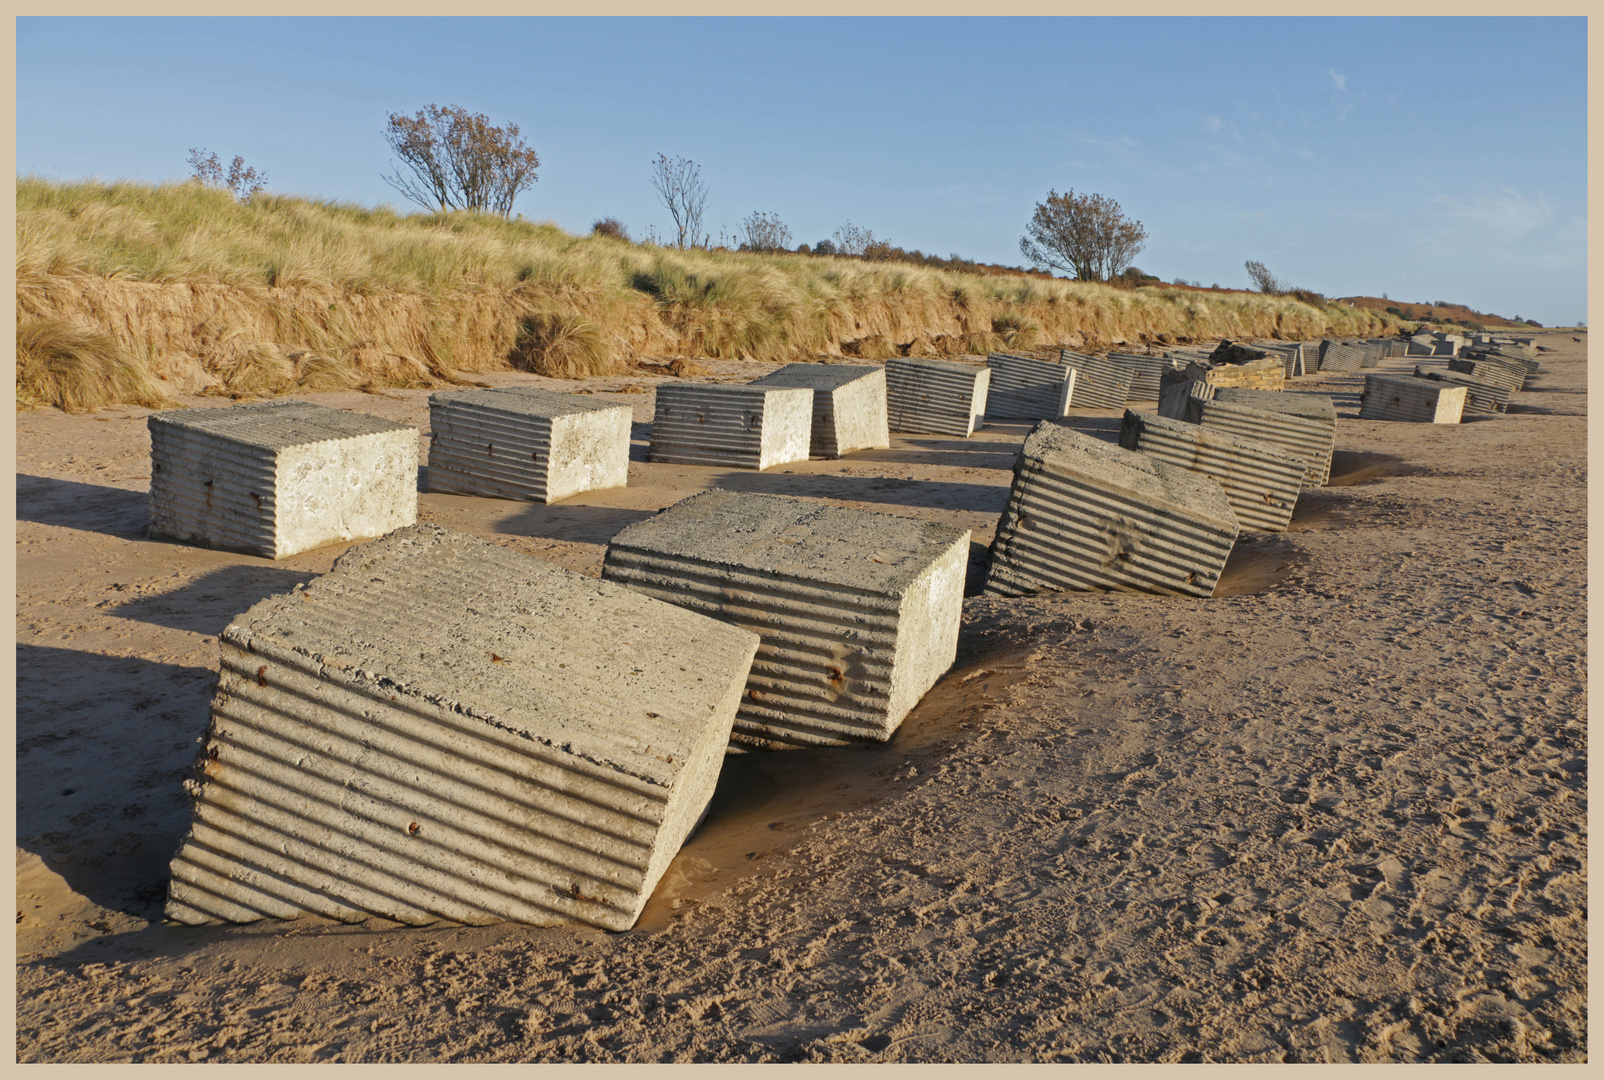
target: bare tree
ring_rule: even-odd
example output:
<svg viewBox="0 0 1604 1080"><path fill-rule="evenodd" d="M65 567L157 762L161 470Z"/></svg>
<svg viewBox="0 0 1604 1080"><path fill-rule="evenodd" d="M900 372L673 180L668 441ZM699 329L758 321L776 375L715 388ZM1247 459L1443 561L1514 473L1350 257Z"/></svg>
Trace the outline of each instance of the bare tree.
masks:
<svg viewBox="0 0 1604 1080"><path fill-rule="evenodd" d="M1097 194L1077 195L1071 190L1061 195L1051 190L1046 201L1038 204L1020 242L1021 253L1035 265L1065 271L1081 281L1105 281L1122 272L1143 248L1148 233L1140 222L1126 219L1118 202Z"/></svg>
<svg viewBox="0 0 1604 1080"><path fill-rule="evenodd" d="M766 253L789 250L793 239L788 228L774 212L755 211L741 222L741 229L736 238L739 242L739 249Z"/></svg>
<svg viewBox="0 0 1604 1080"><path fill-rule="evenodd" d="M236 198L247 199L264 189L269 175L246 166L242 157L236 154L226 174L217 155L202 148L190 148L188 160L194 179L205 185L229 190Z"/></svg>
<svg viewBox="0 0 1604 1080"><path fill-rule="evenodd" d="M871 230L855 226L849 221L834 232L836 250L842 254L854 256L863 256L876 241Z"/></svg>
<svg viewBox="0 0 1604 1080"><path fill-rule="evenodd" d="M660 200L672 216L677 234L675 245L681 249L707 246L711 236L701 234L702 222L708 191L701 177L700 168L694 161L680 157L670 159L659 152L652 164L651 183Z"/></svg>
<svg viewBox="0 0 1604 1080"><path fill-rule="evenodd" d="M521 140L519 126L511 122L503 127L492 126L484 114L471 113L458 106L439 107L431 104L414 115L390 114L384 138L407 171L406 175L399 168L382 178L409 199L428 209L487 212L509 217L517 194L537 181L538 154Z"/></svg>
<svg viewBox="0 0 1604 1080"><path fill-rule="evenodd" d="M1276 277L1262 262L1255 260L1246 260L1245 265L1248 274L1255 287L1263 293L1275 295L1283 295L1290 291L1290 286Z"/></svg>

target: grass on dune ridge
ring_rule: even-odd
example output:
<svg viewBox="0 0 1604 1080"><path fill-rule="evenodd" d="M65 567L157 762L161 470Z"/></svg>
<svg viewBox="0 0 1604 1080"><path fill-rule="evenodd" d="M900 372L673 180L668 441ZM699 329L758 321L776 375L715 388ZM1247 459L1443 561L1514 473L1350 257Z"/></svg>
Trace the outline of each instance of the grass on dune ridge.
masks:
<svg viewBox="0 0 1604 1080"><path fill-rule="evenodd" d="M693 356L778 361L840 356L940 355L1061 345L1090 348L1169 333L1179 338L1348 335L1393 332L1399 321L1388 315L1256 294L1203 295L1162 286L1131 290L1042 278L966 274L895 263L795 255L679 250L564 232L555 225L469 214L400 214L393 210L262 194L246 202L194 184L67 182L21 177L17 197L18 405L82 409L161 400L160 379L198 379L222 394L269 394L294 389L443 385L467 372L514 368L567 378L622 372L644 357Z"/></svg>

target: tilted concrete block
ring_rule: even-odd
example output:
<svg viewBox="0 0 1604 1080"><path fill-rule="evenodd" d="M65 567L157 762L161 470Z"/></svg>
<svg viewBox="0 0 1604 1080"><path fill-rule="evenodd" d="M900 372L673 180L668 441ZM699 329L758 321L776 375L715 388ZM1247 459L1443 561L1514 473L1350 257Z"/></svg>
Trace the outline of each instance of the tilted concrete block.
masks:
<svg viewBox="0 0 1604 1080"><path fill-rule="evenodd" d="M658 386L649 453L651 461L764 470L776 465L805 460L809 457L814 406L812 389L801 387L681 383Z"/></svg>
<svg viewBox="0 0 1604 1080"><path fill-rule="evenodd" d="M1130 591L1210 597L1238 535L1238 522L1222 487L1212 478L1050 423L1043 423L1028 437L1017 460L1009 498L993 543L985 592L1013 597L1051 591Z"/></svg>
<svg viewBox="0 0 1604 1080"><path fill-rule="evenodd" d="M150 534L277 559L330 543L376 536L416 522L417 503L418 429L375 417L297 401L274 401L225 407L164 411L149 415L152 472L149 496Z"/></svg>
<svg viewBox="0 0 1604 1080"><path fill-rule="evenodd" d="M167 915L180 922L247 921L312 914L348 922L375 915L405 923L514 921L539 925L576 921L619 931L633 925L654 886L709 804L757 640L755 634L480 540L421 524L354 549L305 589L264 600L227 626L220 638L222 672L202 755L191 828L173 860Z"/></svg>
<svg viewBox="0 0 1604 1080"><path fill-rule="evenodd" d="M1241 527L1273 532L1286 531L1305 477L1306 463L1269 443L1236 437L1196 424L1165 418L1149 412L1125 411L1119 441L1123 448L1148 454L1161 461L1211 477L1222 486Z"/></svg>
<svg viewBox="0 0 1604 1080"><path fill-rule="evenodd" d="M890 430L900 432L945 434L966 437L973 433L980 418L987 413L991 368L950 361L894 358L885 363Z"/></svg>
<svg viewBox="0 0 1604 1080"><path fill-rule="evenodd" d="M1122 408L1130 398L1132 369L1127 365L1115 362L1105 355L1082 354L1068 350L1061 350L1061 362L1076 371L1074 406L1084 408Z"/></svg>
<svg viewBox="0 0 1604 1080"><path fill-rule="evenodd" d="M1410 376L1366 375L1359 419L1454 424L1462 422L1467 388L1437 380L1419 379Z"/></svg>
<svg viewBox="0 0 1604 1080"><path fill-rule="evenodd" d="M1466 397L1464 411L1465 415L1491 415L1507 411L1509 388L1503 384L1482 382L1470 376L1451 371L1430 369L1417 365L1414 371L1415 376L1449 383L1466 387Z"/></svg>
<svg viewBox="0 0 1604 1080"><path fill-rule="evenodd" d="M995 419L1041 419L1062 417L1077 400L1077 374L1075 369L1058 362L1005 353L991 353L986 362L991 371L985 415Z"/></svg>
<svg viewBox="0 0 1604 1080"><path fill-rule="evenodd" d="M1169 365L1164 357L1116 352L1109 352L1108 357L1110 362L1122 365L1130 370L1130 385L1128 400L1157 402L1160 398L1160 382L1162 373Z"/></svg>
<svg viewBox="0 0 1604 1080"><path fill-rule="evenodd" d="M1521 361L1502 358L1493 354L1481 353L1471 358L1461 358L1449 359L1446 365L1449 370L1484 382L1493 383L1506 387L1511 395L1525 388L1530 377Z"/></svg>
<svg viewBox="0 0 1604 1080"><path fill-rule="evenodd" d="M1220 430L1237 437L1261 441L1277 446L1306 463L1305 486L1318 487L1328 483L1336 432L1335 408L1328 396L1311 394L1257 391L1237 388L1220 388L1210 402L1187 401L1184 420Z"/></svg>
<svg viewBox="0 0 1604 1080"><path fill-rule="evenodd" d="M588 402L572 395L522 387L498 389L478 389L432 394L429 400L431 429L428 474L428 491L500 497L550 503L581 492L622 487L627 485L632 407Z"/></svg>
<svg viewBox="0 0 1604 1080"><path fill-rule="evenodd" d="M837 459L856 451L890 447L885 370L878 366L797 363L785 366L747 385L756 386L805 387L813 391L813 409L810 456Z"/></svg>
<svg viewBox="0 0 1604 1080"><path fill-rule="evenodd" d="M1320 344L1319 351L1320 371L1358 371L1363 366L1364 354L1362 350L1325 338Z"/></svg>
<svg viewBox="0 0 1604 1080"><path fill-rule="evenodd" d="M954 660L971 532L937 523L783 497L714 490L693 496L615 535L604 556L603 577L756 632L763 636L732 734L736 744L767 748L884 742Z"/></svg>

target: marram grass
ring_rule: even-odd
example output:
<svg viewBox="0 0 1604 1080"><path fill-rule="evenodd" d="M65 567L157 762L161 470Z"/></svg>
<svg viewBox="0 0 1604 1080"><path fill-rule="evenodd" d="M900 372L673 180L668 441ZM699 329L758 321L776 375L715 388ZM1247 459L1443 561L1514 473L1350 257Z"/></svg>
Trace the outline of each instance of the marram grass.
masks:
<svg viewBox="0 0 1604 1080"><path fill-rule="evenodd" d="M270 394L292 389L440 385L460 380L462 372L517 368L565 378L622 372L642 357L694 356L775 361L837 356L934 355L1062 345L1089 348L1168 333L1181 337L1308 337L1394 332L1399 322L1387 314L1252 294L1204 294L1162 287L1131 290L1037 278L971 275L900 264L793 255L673 250L600 236L573 237L553 225L462 213L402 215L390 209L263 195L246 202L193 184L65 183L25 177L17 182L18 407L53 405L74 409L161 401L160 380L200 369L226 394Z"/></svg>

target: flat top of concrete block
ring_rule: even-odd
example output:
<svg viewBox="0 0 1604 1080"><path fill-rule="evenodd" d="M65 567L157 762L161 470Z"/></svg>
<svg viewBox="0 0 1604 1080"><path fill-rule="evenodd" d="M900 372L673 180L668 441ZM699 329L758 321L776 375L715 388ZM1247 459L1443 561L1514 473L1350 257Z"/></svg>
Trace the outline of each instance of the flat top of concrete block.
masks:
<svg viewBox="0 0 1604 1080"><path fill-rule="evenodd" d="M418 430L412 426L372 416L299 401L271 401L241 404L220 408L198 408L152 413L148 419L148 428L172 427L213 435L243 444L273 450L382 433Z"/></svg>
<svg viewBox="0 0 1604 1080"><path fill-rule="evenodd" d="M1212 478L1081 433L1066 426L1044 420L1027 438L1021 450L1022 458L1040 461L1046 468L1067 471L1131 491L1136 496L1217 517L1222 525L1235 529L1238 523L1223 488Z"/></svg>
<svg viewBox="0 0 1604 1080"><path fill-rule="evenodd" d="M785 366L748 384L754 386L802 387L825 389L835 389L883 370L877 365L845 365L797 363Z"/></svg>
<svg viewBox="0 0 1604 1080"><path fill-rule="evenodd" d="M496 389L472 389L432 394L429 399L431 407L437 404L445 405L458 403L482 406L534 417L548 418L579 413L597 412L611 410L631 410L630 406L616 403L586 401L569 394L554 392L531 387L509 387Z"/></svg>
<svg viewBox="0 0 1604 1080"><path fill-rule="evenodd" d="M1295 392L1266 390L1223 386L1217 388L1214 397L1216 401L1318 420L1335 422L1336 417L1334 405L1328 396Z"/></svg>
<svg viewBox="0 0 1604 1080"><path fill-rule="evenodd" d="M731 568L778 574L883 595L901 595L945 549L968 541L970 529L852 508L833 507L795 498L710 489L674 504L654 517L631 525L614 537L613 544L684 557Z"/></svg>
<svg viewBox="0 0 1604 1080"><path fill-rule="evenodd" d="M1433 384L1432 388L1440 388L1450 393L1455 389L1465 389L1464 384L1452 383L1447 379L1432 379L1427 376L1418 376L1408 373L1367 373L1366 378L1367 386L1373 383L1378 384L1393 383L1410 386L1426 383Z"/></svg>
<svg viewBox="0 0 1604 1080"><path fill-rule="evenodd" d="M954 361L949 361L920 358L891 358L886 361L887 369L893 366L929 370L971 376L985 369L985 365L981 365Z"/></svg>
<svg viewBox="0 0 1604 1080"><path fill-rule="evenodd" d="M1126 418L1134 417L1142 428L1185 440L1191 440L1196 445L1232 451L1244 456L1275 459L1301 469L1305 466L1301 460L1287 453L1279 446L1258 440L1244 438L1219 430L1167 418L1155 413L1127 409Z"/></svg>
<svg viewBox="0 0 1604 1080"><path fill-rule="evenodd" d="M391 700L411 698L658 785L670 786L737 676L743 681L758 635L616 585L581 575L479 539L420 523L345 552L329 572L298 591L262 600L224 629L225 640L265 655L287 650L319 665L330 678Z"/></svg>
<svg viewBox="0 0 1604 1080"><path fill-rule="evenodd" d="M659 386L657 392L659 399L686 394L710 394L716 396L725 396L735 399L743 398L753 400L772 394L794 394L810 388L802 386L797 386L709 383L672 383Z"/></svg>

